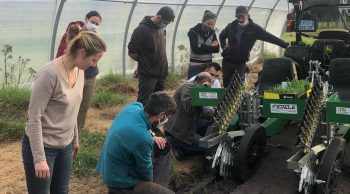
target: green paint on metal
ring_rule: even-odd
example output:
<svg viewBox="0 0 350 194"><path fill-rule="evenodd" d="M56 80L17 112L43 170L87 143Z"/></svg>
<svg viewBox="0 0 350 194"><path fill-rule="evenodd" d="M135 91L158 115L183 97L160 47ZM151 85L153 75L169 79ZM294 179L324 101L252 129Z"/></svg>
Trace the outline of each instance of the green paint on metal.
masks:
<svg viewBox="0 0 350 194"><path fill-rule="evenodd" d="M227 129L227 131L232 131L237 130L239 119L238 114L234 113L234 114L229 125Z"/></svg>
<svg viewBox="0 0 350 194"><path fill-rule="evenodd" d="M225 93L225 89L223 88L213 88L202 86L196 86L198 87L194 87L190 88L191 102L193 106L215 106L219 104L221 100Z"/></svg>
<svg viewBox="0 0 350 194"><path fill-rule="evenodd" d="M325 45L324 48L324 52L327 53L332 53L333 51L333 46L331 45Z"/></svg>
<svg viewBox="0 0 350 194"><path fill-rule="evenodd" d="M284 129L284 125L286 120L278 118L268 118L262 125L265 129L268 137L270 137L279 133Z"/></svg>
<svg viewBox="0 0 350 194"><path fill-rule="evenodd" d="M340 127L336 134L336 136L340 136L344 138L346 141L350 141L350 125L346 124L347 125L340 125Z"/></svg>
<svg viewBox="0 0 350 194"><path fill-rule="evenodd" d="M305 107L306 99L264 99L263 102L263 113L265 117L270 118L278 118L282 119L291 120L301 119L303 116Z"/></svg>
<svg viewBox="0 0 350 194"><path fill-rule="evenodd" d="M326 118L328 122L344 123L349 124L350 124L350 101L343 101L339 98L338 93L336 93L332 95L327 102L326 113Z"/></svg>

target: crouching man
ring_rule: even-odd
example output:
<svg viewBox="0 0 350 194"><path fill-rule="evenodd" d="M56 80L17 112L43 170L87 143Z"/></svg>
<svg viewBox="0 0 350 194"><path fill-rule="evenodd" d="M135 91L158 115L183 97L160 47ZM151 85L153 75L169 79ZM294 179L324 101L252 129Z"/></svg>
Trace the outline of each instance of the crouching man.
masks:
<svg viewBox="0 0 350 194"><path fill-rule="evenodd" d="M192 106L191 101L190 88L195 86L204 85L210 86L212 84L213 80L211 76L208 72L200 72L196 77L193 82L187 82L176 91L173 97L176 103L176 112L174 116L169 119L169 123L166 127L166 131L167 139L170 144L172 148L172 151L177 160L181 160L184 155L193 154L199 154L204 153L204 149L199 147L199 141L206 133L207 128L209 124L209 120L211 115L212 115L213 111L209 112L204 111L203 107L199 106Z"/></svg>
<svg viewBox="0 0 350 194"><path fill-rule="evenodd" d="M113 122L109 130L104 143L97 166L97 170L104 182L108 187L110 194L119 193L141 193L145 194L158 193L174 193L165 187L153 182L157 177L152 176L157 167L152 165L154 141L158 142L152 135L150 130L152 126L162 123L167 117L175 112L175 104L174 100L163 92L156 92L151 95L149 100L145 106L138 102L131 103L121 110ZM166 169L156 171L169 174L169 166L162 166ZM163 157L161 158L169 161L169 158Z"/></svg>

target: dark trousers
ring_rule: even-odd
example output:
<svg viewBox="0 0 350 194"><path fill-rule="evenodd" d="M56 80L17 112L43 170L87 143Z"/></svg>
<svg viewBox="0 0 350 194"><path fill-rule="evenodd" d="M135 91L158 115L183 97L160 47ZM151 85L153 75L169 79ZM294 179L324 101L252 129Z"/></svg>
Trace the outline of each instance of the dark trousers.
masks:
<svg viewBox="0 0 350 194"><path fill-rule="evenodd" d="M69 191L69 183L72 167L72 161L73 163L72 154L73 149L71 143L63 149L58 149L44 148L46 158L50 171L50 179L40 179L35 177L35 171L31 149L29 141L29 138L25 135L23 139L22 148L22 154L28 192L30 194L49 194L47 193L56 194L67 194Z"/></svg>
<svg viewBox="0 0 350 194"><path fill-rule="evenodd" d="M244 78L246 73L248 72L248 69L245 63L235 63L228 60L224 58L222 62L223 82L224 87L226 88L229 86L231 79L232 78L234 73L237 72L239 73L240 77Z"/></svg>
<svg viewBox="0 0 350 194"><path fill-rule="evenodd" d="M150 78L140 77L139 80L139 88L137 101L142 103L145 106L149 98L150 94L158 91L162 91L163 90L165 86L165 82L166 78Z"/></svg>
<svg viewBox="0 0 350 194"><path fill-rule="evenodd" d="M153 182L149 182L145 181L140 182L134 186L129 188L123 189L108 187L109 191L109 194L126 194L130 193L135 194L133 193L148 194L158 193L161 194L174 194L171 190L167 189L170 179L170 148L168 142L165 147L163 151L159 149L155 143L154 146L153 173Z"/></svg>
<svg viewBox="0 0 350 194"><path fill-rule="evenodd" d="M188 71L188 79L189 79L196 75L205 70L206 67L205 64L199 64L193 65L189 64Z"/></svg>
<svg viewBox="0 0 350 194"><path fill-rule="evenodd" d="M133 188L125 189L118 189L109 187L109 194L174 194L174 192L158 184L151 182L143 181L136 184Z"/></svg>
<svg viewBox="0 0 350 194"><path fill-rule="evenodd" d="M206 135L206 131L209 125L209 120L204 119L200 119L196 125L195 127L196 129L196 133L193 134L190 139L191 144L187 144L168 133L167 134L167 140L174 149L178 149L182 151L186 154L204 154L205 152L205 148L200 147L199 144L199 140L205 136Z"/></svg>
<svg viewBox="0 0 350 194"><path fill-rule="evenodd" d="M165 150L160 152L162 152L162 153L157 155L153 160L153 182L167 188L169 184L170 178L170 160L171 156L170 151L170 147L168 143L167 142ZM154 144L156 150L161 150L156 146L158 145Z"/></svg>

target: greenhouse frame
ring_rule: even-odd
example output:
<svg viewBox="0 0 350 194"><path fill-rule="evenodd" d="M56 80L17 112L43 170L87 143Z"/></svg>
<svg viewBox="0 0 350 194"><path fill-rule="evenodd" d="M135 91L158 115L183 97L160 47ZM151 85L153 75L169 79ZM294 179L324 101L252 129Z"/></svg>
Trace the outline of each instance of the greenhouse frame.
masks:
<svg viewBox="0 0 350 194"><path fill-rule="evenodd" d="M189 41L187 35L189 29L200 22L205 10L210 10L218 15L215 28L217 36L226 25L234 20L235 10L237 6L241 5L249 7L252 20L276 36L281 37L284 31L286 18L290 5L287 0L173 0L164 1L156 0L44 0L0 0L0 14L2 22L7 24L0 31L0 43L2 47L7 44L12 45L14 58L20 56L26 59L30 59L28 66L36 71L49 60L55 56L59 42L69 22L78 20L83 21L86 13L92 10L98 11L102 17L102 23L97 31L107 42L108 49L98 65L102 75L109 72L114 72L126 75L132 73L138 64L127 56L127 46L132 33L144 16L153 15L163 6L170 6L175 12L176 18L167 28L167 54L169 65L172 70L181 71L181 68L187 64L189 55ZM258 41L252 51L251 57L265 49L278 55L280 51L279 47ZM221 54L215 54L214 60L221 61Z"/></svg>

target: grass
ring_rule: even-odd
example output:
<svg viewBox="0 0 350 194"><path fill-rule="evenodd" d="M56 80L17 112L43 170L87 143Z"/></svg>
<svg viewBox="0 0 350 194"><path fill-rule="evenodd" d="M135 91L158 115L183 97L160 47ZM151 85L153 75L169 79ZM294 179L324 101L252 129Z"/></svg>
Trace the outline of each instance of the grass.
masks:
<svg viewBox="0 0 350 194"><path fill-rule="evenodd" d="M6 110L4 111L0 111L0 141L18 139L22 137L24 133L26 117L27 110L29 105L30 97L30 93L29 89L24 88L12 87L8 86L4 86L0 88L0 110Z"/></svg>
<svg viewBox="0 0 350 194"><path fill-rule="evenodd" d="M73 167L73 172L79 177L84 177L86 178L92 176L96 167L99 157L100 151L103 145L105 136L104 134L90 132L88 129L83 129L79 131L80 147L79 154L74 158Z"/></svg>
<svg viewBox="0 0 350 194"><path fill-rule="evenodd" d="M184 77L174 72L169 72L169 73L166 80L165 87L167 89L177 89L181 83L181 81L183 78Z"/></svg>
<svg viewBox="0 0 350 194"><path fill-rule="evenodd" d="M14 120L0 119L0 141L9 140L14 140L19 139L23 137L25 127L25 123L24 119L20 119Z"/></svg>
<svg viewBox="0 0 350 194"><path fill-rule="evenodd" d="M15 87L5 86L1 88L0 89L0 108L3 110L7 110L6 113L8 113L9 109L11 114L14 110L16 112L20 112L27 111L29 105L30 97L31 93L29 89Z"/></svg>
<svg viewBox="0 0 350 194"><path fill-rule="evenodd" d="M282 39L287 42L290 43L296 40L296 37L294 32L290 32L290 33L288 32L287 34L287 32L283 34ZM315 39L313 38L302 37L302 41L307 45L312 45L314 43Z"/></svg>
<svg viewBox="0 0 350 194"><path fill-rule="evenodd" d="M123 94L111 92L112 91L98 91L94 94L92 102L92 106L98 108L104 108L112 106L116 106L120 104L125 104L127 99L127 96Z"/></svg>
<svg viewBox="0 0 350 194"><path fill-rule="evenodd" d="M135 83L126 79L123 75L110 72L110 73L107 74L98 79L96 85L96 91L108 91L117 93L130 94L136 93Z"/></svg>
<svg viewBox="0 0 350 194"><path fill-rule="evenodd" d="M264 51L263 54L263 58L264 60L274 58L278 57L276 56L278 55L274 52L270 51Z"/></svg>

